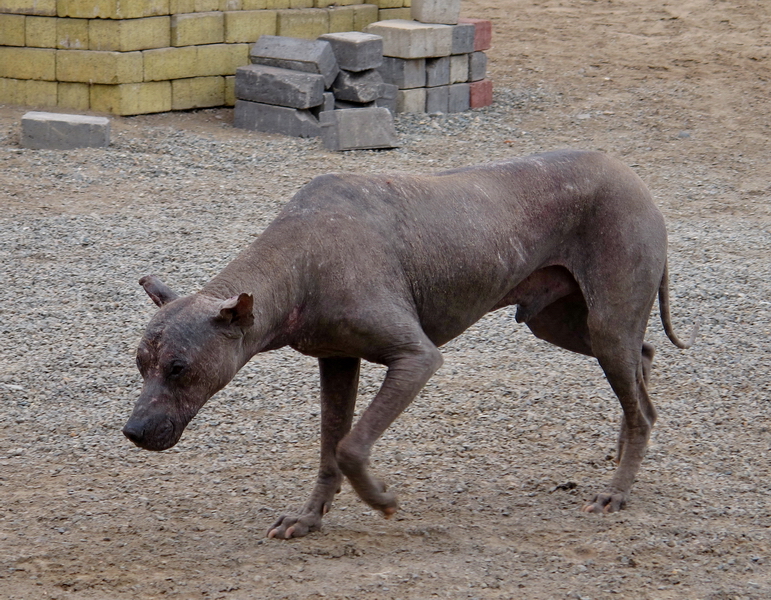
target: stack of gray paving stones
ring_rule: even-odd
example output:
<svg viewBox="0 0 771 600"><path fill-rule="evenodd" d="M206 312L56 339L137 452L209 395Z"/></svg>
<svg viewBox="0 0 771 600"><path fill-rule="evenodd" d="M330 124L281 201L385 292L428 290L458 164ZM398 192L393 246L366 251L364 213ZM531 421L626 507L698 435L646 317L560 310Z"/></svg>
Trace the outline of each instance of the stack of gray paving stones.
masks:
<svg viewBox="0 0 771 600"><path fill-rule="evenodd" d="M413 0L411 10L412 20L388 20L371 24L364 30L383 37L385 59L380 70L385 82L398 86L396 112L431 113L460 112L486 104L473 104L470 99L475 96L471 93L472 86L486 78L487 57L483 50L475 51L475 41L478 48L480 36L474 23L459 22L460 0Z"/></svg>
<svg viewBox="0 0 771 600"><path fill-rule="evenodd" d="M376 35L357 32L325 34L316 40L271 36L261 36L250 51L251 64L237 69L235 88L236 101L234 123L236 127L266 132L302 137L322 136L325 146L334 150L361 148L388 148L398 146L391 109L395 108L396 86L385 84L378 69L383 62L382 39Z"/></svg>

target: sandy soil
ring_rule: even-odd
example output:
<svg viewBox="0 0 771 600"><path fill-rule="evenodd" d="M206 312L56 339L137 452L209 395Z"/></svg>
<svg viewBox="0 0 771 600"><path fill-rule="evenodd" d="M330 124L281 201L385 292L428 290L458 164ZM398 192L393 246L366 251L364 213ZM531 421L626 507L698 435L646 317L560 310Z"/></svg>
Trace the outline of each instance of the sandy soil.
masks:
<svg viewBox="0 0 771 600"><path fill-rule="evenodd" d="M38 367L72 403L56 403L57 425L40 431L40 418L8 410L0 424L0 599L210 598L499 598L758 599L771 597L771 521L769 475L769 207L771 203L771 4L733 0L506 0L465 0L463 14L494 21L494 48L489 51L491 78L513 103L501 131L467 131L453 138L436 131L408 137L402 153L327 153L315 142L296 143L304 160L281 171L224 176L203 168L201 177L159 188L158 179L137 177L130 186L89 164L90 150L71 166L90 182L86 189L68 194L66 160L61 173L39 172L41 157L6 143L0 193L6 226L61 215L89 220L142 213L153 219L181 197L200 205L216 177L222 194L257 192L271 205L257 226L308 177L331 170L393 168L424 170L567 146L602 149L632 164L652 190L672 230L674 309L681 332L698 312L707 320L699 347L687 353L675 352L652 324L651 338L659 349L652 392L662 414L627 510L604 517L582 515L580 505L609 478L619 408L594 362L548 348L520 329L511 339L488 335L484 323L445 351L446 365L378 447L374 466L400 493L402 511L389 522L372 513L345 487L322 531L294 541L265 540L265 530L286 508L301 505L316 473L315 362L292 353L277 353L268 372L252 366L195 420L179 447L159 455L132 449L118 431L139 388L136 375L122 375L121 386L103 385L106 375L85 359L76 374L54 363ZM113 120L124 150L176 128L216 140L245 140L256 135L229 128L232 111L226 109ZM35 402L18 349L3 350L1 400L14 408L23 390ZM134 305L108 308L132 311L132 329L122 334L112 370L133 373L131 347L152 310L137 291ZM89 380L112 403L102 422L83 424L77 417L77 392L67 382ZM79 334L93 354L103 356L112 340L98 331ZM24 107L0 107L1 129L16 130ZM373 393L383 372L372 366L363 375L361 395ZM496 333L513 318L503 313L487 323ZM194 227L181 210L168 228ZM35 444L60 445L60 452L36 453ZM4 281L17 266L6 252ZM3 327L18 327L6 305ZM16 298L33 292L19 286Z"/></svg>

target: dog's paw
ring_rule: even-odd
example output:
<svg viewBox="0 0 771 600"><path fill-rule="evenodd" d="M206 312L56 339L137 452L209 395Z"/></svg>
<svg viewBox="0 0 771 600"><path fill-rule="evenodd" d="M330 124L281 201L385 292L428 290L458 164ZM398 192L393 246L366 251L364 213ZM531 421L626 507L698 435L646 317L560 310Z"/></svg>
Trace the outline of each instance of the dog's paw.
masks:
<svg viewBox="0 0 771 600"><path fill-rule="evenodd" d="M616 512L624 508L627 500L627 494L618 490L612 488L596 495L582 508L582 512L591 513L597 513L604 514Z"/></svg>

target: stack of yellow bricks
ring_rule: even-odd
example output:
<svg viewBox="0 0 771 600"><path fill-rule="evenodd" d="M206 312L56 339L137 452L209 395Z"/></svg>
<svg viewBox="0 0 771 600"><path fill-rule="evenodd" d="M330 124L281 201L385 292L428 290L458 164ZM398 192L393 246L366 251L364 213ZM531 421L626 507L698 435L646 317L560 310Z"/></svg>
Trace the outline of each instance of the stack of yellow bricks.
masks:
<svg viewBox="0 0 771 600"><path fill-rule="evenodd" d="M360 30L374 21L401 18L409 19L411 0L371 0L367 3L351 0L0 0L0 103L132 115L234 104L234 75L237 67L249 64L249 47L263 34L314 39L324 33Z"/></svg>

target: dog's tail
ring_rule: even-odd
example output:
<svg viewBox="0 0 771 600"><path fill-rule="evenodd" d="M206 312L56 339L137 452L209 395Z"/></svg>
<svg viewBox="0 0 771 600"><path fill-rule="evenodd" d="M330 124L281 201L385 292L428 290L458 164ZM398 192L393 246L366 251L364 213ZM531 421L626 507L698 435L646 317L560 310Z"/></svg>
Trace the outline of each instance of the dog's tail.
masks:
<svg viewBox="0 0 771 600"><path fill-rule="evenodd" d="M660 315L664 330L670 341L677 347L683 349L687 349L692 346L698 334L701 318L697 319L690 334L688 341L684 343L676 336L671 320L670 308L669 287L668 267L665 263L665 267L659 289L659 305Z"/></svg>

